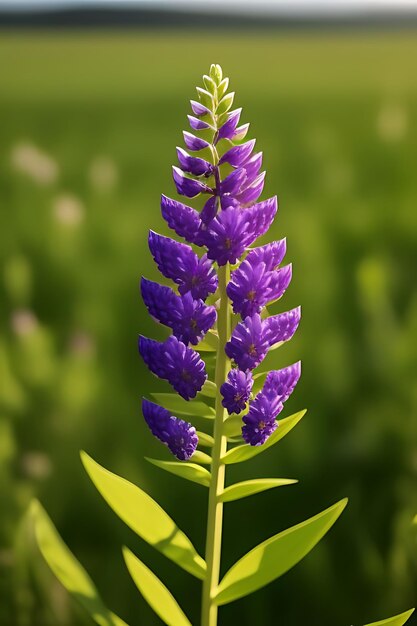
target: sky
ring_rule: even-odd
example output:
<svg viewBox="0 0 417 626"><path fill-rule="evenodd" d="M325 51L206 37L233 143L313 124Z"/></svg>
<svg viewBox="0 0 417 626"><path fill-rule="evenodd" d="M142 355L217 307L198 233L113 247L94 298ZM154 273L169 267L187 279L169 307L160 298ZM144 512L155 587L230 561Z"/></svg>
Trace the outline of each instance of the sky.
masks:
<svg viewBox="0 0 417 626"><path fill-rule="evenodd" d="M311 13L329 12L333 13L342 12L364 12L377 9L407 9L417 8L417 0L209 0L210 9L215 6L217 10L233 10L249 12L257 12L262 11L272 13L277 12L285 12L289 13L303 11ZM197 9L207 10L207 0L0 0L0 7L15 8L30 8L80 6L84 4L114 6L121 5L155 7L164 7L199 10Z"/></svg>

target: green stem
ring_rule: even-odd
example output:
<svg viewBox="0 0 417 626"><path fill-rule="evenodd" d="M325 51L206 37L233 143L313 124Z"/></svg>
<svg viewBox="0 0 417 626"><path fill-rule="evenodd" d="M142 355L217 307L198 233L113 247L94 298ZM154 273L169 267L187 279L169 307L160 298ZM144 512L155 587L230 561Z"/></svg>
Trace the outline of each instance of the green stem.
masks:
<svg viewBox="0 0 417 626"><path fill-rule="evenodd" d="M223 428L226 412L222 405L222 397L219 389L225 381L230 370L230 361L226 356L224 348L231 334L231 317L230 304L226 292L226 288L230 275L230 269L228 264L219 268L219 282L220 304L217 324L219 339L216 364L215 379L217 387L215 407L216 411L214 430L214 445L212 450L211 483L209 492L208 513L205 560L207 564L207 572L203 587L201 626L216 626L218 609L213 600L213 595L218 585L220 569L223 514L223 503L219 501L219 495L223 492L225 479L225 466L221 461L221 457L225 454L227 447L227 438L223 433Z"/></svg>

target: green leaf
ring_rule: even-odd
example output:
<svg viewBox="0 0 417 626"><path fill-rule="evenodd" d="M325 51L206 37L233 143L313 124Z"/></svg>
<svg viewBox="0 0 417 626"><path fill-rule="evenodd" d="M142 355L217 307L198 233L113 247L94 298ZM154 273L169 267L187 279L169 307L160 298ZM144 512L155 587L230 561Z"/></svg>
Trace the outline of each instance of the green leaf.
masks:
<svg viewBox="0 0 417 626"><path fill-rule="evenodd" d="M218 116L228 111L231 107L233 103L235 93L234 92L230 92L230 93L223 97L224 98L220 101L216 111L216 115Z"/></svg>
<svg viewBox="0 0 417 626"><path fill-rule="evenodd" d="M292 479L281 479L267 478L265 479L256 479L244 481L230 486L224 489L223 493L219 496L219 500L223 502L228 502L244 498L251 495L276 487L297 483L299 481Z"/></svg>
<svg viewBox="0 0 417 626"><path fill-rule="evenodd" d="M307 555L327 532L341 514L347 503L347 499L344 499L317 515L270 538L253 549L239 560L226 574L220 584L214 599L217 605L222 605L247 595L266 585L285 573Z"/></svg>
<svg viewBox="0 0 417 626"><path fill-rule="evenodd" d="M295 427L305 414L307 410L303 410L299 412L279 421L279 426L264 444L259 446L252 446L245 444L237 446L228 451L221 459L224 464L232 464L248 460L259 454L276 443Z"/></svg>
<svg viewBox="0 0 417 626"><path fill-rule="evenodd" d="M195 350L203 352L217 352L218 346L218 335L213 331L209 330L201 342L200 341L196 347L195 345Z"/></svg>
<svg viewBox="0 0 417 626"><path fill-rule="evenodd" d="M204 465L210 465L212 461L212 458L207 454L201 451L197 450L196 450L192 456L193 461Z"/></svg>
<svg viewBox="0 0 417 626"><path fill-rule="evenodd" d="M200 102L205 106L211 111L213 110L214 103L213 102L213 98L210 92L202 88L198 87L196 87L196 88Z"/></svg>
<svg viewBox="0 0 417 626"><path fill-rule="evenodd" d="M211 476L210 472L201 466L194 463L167 461L145 457L147 461L160 468L185 479L199 484L205 486L210 486Z"/></svg>
<svg viewBox="0 0 417 626"><path fill-rule="evenodd" d="M175 562L181 567L198 578L204 579L206 571L206 563L197 553L194 547L188 538L177 526L164 510L147 494L137 486L105 469L93 460L89 455L82 451L81 458L85 468L95 486L109 505L115 512L127 525L147 542Z"/></svg>
<svg viewBox="0 0 417 626"><path fill-rule="evenodd" d="M127 568L137 588L154 611L167 626L192 626L173 596L167 588L151 570L146 566L127 548L123 546L123 554Z"/></svg>
<svg viewBox="0 0 417 626"><path fill-rule="evenodd" d="M194 400L192 401L187 401L176 394L168 393L152 393L151 395L155 400L159 404L171 412L175 415L179 414L196 417L202 417L210 419L213 419L215 415L214 409L203 402Z"/></svg>
<svg viewBox="0 0 417 626"><path fill-rule="evenodd" d="M213 382L209 380L206 380L201 391L200 390L199 394L205 396L212 398L215 398L217 393L217 385Z"/></svg>
<svg viewBox="0 0 417 626"><path fill-rule="evenodd" d="M212 448L214 444L214 438L210 435L201 431L196 431L199 439L199 445L206 447Z"/></svg>
<svg viewBox="0 0 417 626"><path fill-rule="evenodd" d="M45 510L37 500L33 500L30 505L29 514L34 526L36 541L45 560L55 575L67 590L90 615L99 626L127 626L123 620L107 609L90 577L63 541Z"/></svg>
<svg viewBox="0 0 417 626"><path fill-rule="evenodd" d="M221 82L218 87L218 98L222 98L223 96L226 92L228 88L229 84L229 80L228 78L224 78Z"/></svg>
<svg viewBox="0 0 417 626"><path fill-rule="evenodd" d="M206 88L209 93L214 94L216 89L216 85L214 81L210 76L204 75L203 76L203 81Z"/></svg>
<svg viewBox="0 0 417 626"><path fill-rule="evenodd" d="M381 621L375 622L371 624L367 624L366 626L403 626L407 622L409 618L413 613L414 609L410 610L398 615Z"/></svg>
<svg viewBox="0 0 417 626"><path fill-rule="evenodd" d="M224 423L223 429L223 433L228 437L233 437L237 436L241 434L243 424L242 419L242 414L238 415L232 415L227 418Z"/></svg>

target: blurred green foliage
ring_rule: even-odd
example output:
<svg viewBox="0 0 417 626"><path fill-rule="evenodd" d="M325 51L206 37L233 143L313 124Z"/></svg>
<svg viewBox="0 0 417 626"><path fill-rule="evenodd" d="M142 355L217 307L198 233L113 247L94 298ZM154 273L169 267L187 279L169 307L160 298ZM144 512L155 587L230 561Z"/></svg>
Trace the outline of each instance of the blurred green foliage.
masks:
<svg viewBox="0 0 417 626"><path fill-rule="evenodd" d="M168 388L151 378L136 353L136 333L163 336L146 314L138 293L139 276L158 278L145 245L148 227L167 233L159 213L159 193L173 193L170 171L195 85L212 62L220 62L238 95L236 102L265 156L268 195L278 192L281 207L271 235L288 238L288 259L294 266L293 284L275 311L303 304L303 322L294 340L264 361L265 370L303 359L303 377L286 410L286 416L308 405L307 416L284 442L245 466L228 470L235 480L271 474L298 478L301 484L231 504L226 513L223 570L263 539L310 516L345 495L351 503L333 531L305 561L278 582L222 610L220 623L333 626L365 623L414 605L417 585L417 526L410 524L417 509L417 130L417 33L235 33L137 32L126 34L80 33L1 34L0 41L0 322L0 625L5 626L76 626L87 622L43 564L38 553L29 551L26 530L19 522L32 495L39 496L67 543L92 576L108 605L130 624L157 624L157 618L139 597L122 563L120 544L128 544L165 581L196 623L200 585L138 540L106 507L82 471L77 451L84 447L99 461L152 493L203 552L206 492L146 464L143 457L164 453L145 428L140 413L140 395Z"/></svg>

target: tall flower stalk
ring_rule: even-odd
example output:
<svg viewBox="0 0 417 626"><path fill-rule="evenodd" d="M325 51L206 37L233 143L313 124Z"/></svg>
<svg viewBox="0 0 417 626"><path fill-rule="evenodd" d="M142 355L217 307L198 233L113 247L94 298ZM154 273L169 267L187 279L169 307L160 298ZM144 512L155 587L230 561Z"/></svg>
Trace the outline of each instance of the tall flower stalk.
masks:
<svg viewBox="0 0 417 626"><path fill-rule="evenodd" d="M299 423L305 410L277 421L302 372L299 362L279 370L255 372L268 353L293 337L300 320L300 308L269 316L266 306L279 300L291 281L291 265L282 265L286 252L286 239L252 247L256 240L267 232L277 213L277 197L260 201L266 172L261 172L262 152L254 152L255 140L244 141L250 125L240 124L241 109L231 110L234 98L219 65L212 65L209 74L203 77L204 87L197 88L198 100L191 100L192 113L188 117L191 130L183 132L186 149L177 147L179 167L173 166L173 176L178 194L191 199L201 195L205 201L200 211L173 198L161 196L162 217L183 242L150 231L149 248L161 274L175 285L167 286L142 277L141 292L145 305L154 319L169 329L170 334L164 342L139 336L139 352L151 372L170 385L175 393L152 393L152 400L143 397L142 412L151 433L165 445L177 460L148 459L153 465L209 489L205 557L201 557L188 537L153 499L139 487L106 470L83 452L82 461L94 484L113 510L144 540L190 574L202 581L201 626L217 626L218 607L249 594L278 578L296 564L317 544L343 511L347 500L342 500L318 514L267 539L239 559L220 580L223 512L225 503L297 481L291 479L267 478L248 480L225 486L226 466L247 461L277 443ZM51 568L100 626L126 626L125 622L105 607L91 579L62 542L43 509L35 502L32 507L38 543ZM191 626L191 622L162 581L127 548L123 549L124 560L137 588L167 626ZM384 626L403 626L413 611L383 621ZM197 431L194 423L201 420L213 427ZM214 372L208 355L205 362L200 354L215 355ZM203 248L202 256L194 249Z"/></svg>

